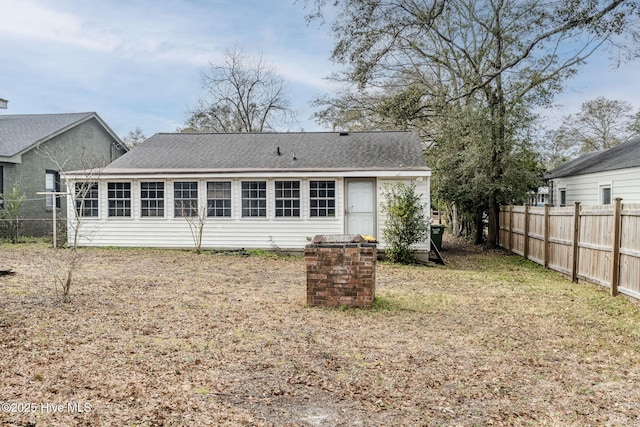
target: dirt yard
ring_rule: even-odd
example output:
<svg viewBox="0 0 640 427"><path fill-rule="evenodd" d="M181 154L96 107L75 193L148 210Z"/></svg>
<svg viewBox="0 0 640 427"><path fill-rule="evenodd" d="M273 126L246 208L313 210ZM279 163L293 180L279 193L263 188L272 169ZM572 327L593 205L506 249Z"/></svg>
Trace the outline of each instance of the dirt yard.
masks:
<svg viewBox="0 0 640 427"><path fill-rule="evenodd" d="M301 257L231 256L174 251L99 249L84 250L69 304L56 303L53 280L55 253L38 245L4 245L0 247L0 269L13 269L16 275L0 277L0 426L204 426L208 425L293 426L483 426L487 425L610 426L640 426L640 307L620 297L612 298L596 286L576 285L515 256L471 250L445 250L448 267L405 267L379 263L376 307L370 310L308 308L305 304L305 265Z"/></svg>

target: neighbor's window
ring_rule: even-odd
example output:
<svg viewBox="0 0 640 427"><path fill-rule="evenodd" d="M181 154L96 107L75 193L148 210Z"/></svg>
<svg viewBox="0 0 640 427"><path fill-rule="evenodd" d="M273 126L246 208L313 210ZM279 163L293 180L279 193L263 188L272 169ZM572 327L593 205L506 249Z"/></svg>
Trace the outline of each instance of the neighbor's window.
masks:
<svg viewBox="0 0 640 427"><path fill-rule="evenodd" d="M310 181L310 217L335 217L335 181Z"/></svg>
<svg viewBox="0 0 640 427"><path fill-rule="evenodd" d="M131 217L131 183L127 182L110 182L107 184L108 190L108 217Z"/></svg>
<svg viewBox="0 0 640 427"><path fill-rule="evenodd" d="M164 217L164 182L141 182L140 194L141 206L141 217Z"/></svg>
<svg viewBox="0 0 640 427"><path fill-rule="evenodd" d="M58 171L47 170L45 174L45 192L49 193L56 192L60 192L60 180ZM47 210L52 210L54 199L56 202L56 208L61 208L60 198L53 195L47 194L45 197L45 205Z"/></svg>
<svg viewBox="0 0 640 427"><path fill-rule="evenodd" d="M99 217L99 188L98 183L84 182L77 182L75 185L76 212L79 217Z"/></svg>
<svg viewBox="0 0 640 427"><path fill-rule="evenodd" d="M198 182L174 182L174 217L191 217L198 216Z"/></svg>
<svg viewBox="0 0 640 427"><path fill-rule="evenodd" d="M242 217L266 217L266 181L249 181L245 182L242 182Z"/></svg>
<svg viewBox="0 0 640 427"><path fill-rule="evenodd" d="M559 190L560 206L562 207L566 206L566 189L561 189Z"/></svg>
<svg viewBox="0 0 640 427"><path fill-rule="evenodd" d="M611 186L609 185L602 185L604 186L600 186L600 203L604 205L611 204Z"/></svg>
<svg viewBox="0 0 640 427"><path fill-rule="evenodd" d="M275 181L275 217L300 217L300 181Z"/></svg>
<svg viewBox="0 0 640 427"><path fill-rule="evenodd" d="M231 217L231 181L217 181L215 182L207 182L207 216L212 217Z"/></svg>

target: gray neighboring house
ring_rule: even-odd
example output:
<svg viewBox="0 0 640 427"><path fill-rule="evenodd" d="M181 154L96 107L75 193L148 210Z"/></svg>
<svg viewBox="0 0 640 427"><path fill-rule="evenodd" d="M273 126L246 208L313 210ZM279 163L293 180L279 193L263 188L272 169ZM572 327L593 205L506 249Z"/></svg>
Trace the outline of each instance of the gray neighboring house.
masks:
<svg viewBox="0 0 640 427"><path fill-rule="evenodd" d="M85 196L67 200L69 227L80 226L79 246L125 246L179 248L194 248L193 225L202 222L202 248L252 248L300 250L317 234L363 234L378 237L381 250L387 245L382 237L387 215L381 208L388 186L402 182L414 184L429 213L431 170L426 166L420 139L415 132L300 132L295 133L181 134L156 134L97 173L70 172L65 175L69 184L85 181L93 183L94 189ZM415 249L429 251L428 238ZM81 221L74 221L76 213L81 215Z"/></svg>
<svg viewBox="0 0 640 427"><path fill-rule="evenodd" d="M551 200L550 204L557 206L566 206L578 202L584 205L593 205L610 204L616 198L622 198L624 203L640 203L640 136L629 139L620 145L604 150L589 153L559 166L544 176L548 184Z"/></svg>
<svg viewBox="0 0 640 427"><path fill-rule="evenodd" d="M61 182L61 173L68 170L103 167L119 157L128 150L124 144L95 111L82 113L12 115L0 114L0 207L3 206L2 196L12 192L14 186L27 197L19 214L23 221L23 234L37 236L48 234L52 228L51 222L54 199L50 196L38 195L38 192L65 190L64 182ZM66 217L65 203L58 199L59 217Z"/></svg>

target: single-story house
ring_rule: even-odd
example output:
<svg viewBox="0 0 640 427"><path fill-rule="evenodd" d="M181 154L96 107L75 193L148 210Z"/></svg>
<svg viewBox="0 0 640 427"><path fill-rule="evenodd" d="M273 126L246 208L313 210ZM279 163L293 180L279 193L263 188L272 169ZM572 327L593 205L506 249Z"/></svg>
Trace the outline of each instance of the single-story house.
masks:
<svg viewBox="0 0 640 427"><path fill-rule="evenodd" d="M549 203L549 186L542 186L535 190L531 190L529 193L529 205L534 206L543 207L544 205Z"/></svg>
<svg viewBox="0 0 640 427"><path fill-rule="evenodd" d="M571 205L575 202L579 202L584 205L591 205L610 204L616 198L622 198L624 203L640 203L640 136L629 139L620 145L604 150L588 153L557 167L544 176L548 183L552 205L559 206Z"/></svg>
<svg viewBox="0 0 640 427"><path fill-rule="evenodd" d="M7 115L0 113L0 209L2 205L3 196L11 193L14 187L26 197L18 216L23 219L24 235L39 235L50 234L52 227L52 213L55 198L51 195L40 195L36 193L60 191L64 187L61 183L61 173L66 170L74 170L92 167L103 167L119 157L127 151L126 147L120 139L95 112L79 113ZM58 209L62 206L60 199L55 202ZM63 218L66 214L66 209L61 209L60 213Z"/></svg>
<svg viewBox="0 0 640 427"><path fill-rule="evenodd" d="M223 134L161 133L153 136L125 155L98 171L78 171L65 174L72 193L67 205L70 229L79 226L77 246L115 246L181 248L194 248L193 230L202 225L202 249L226 249L249 248L302 250L316 234L365 234L381 239L386 217L380 207L385 199L385 187L399 182L414 183L429 213L431 170L426 166L421 143L415 132L301 132L297 133L243 133ZM428 239L416 249L429 251ZM80 192L86 182L91 183L90 191Z"/></svg>

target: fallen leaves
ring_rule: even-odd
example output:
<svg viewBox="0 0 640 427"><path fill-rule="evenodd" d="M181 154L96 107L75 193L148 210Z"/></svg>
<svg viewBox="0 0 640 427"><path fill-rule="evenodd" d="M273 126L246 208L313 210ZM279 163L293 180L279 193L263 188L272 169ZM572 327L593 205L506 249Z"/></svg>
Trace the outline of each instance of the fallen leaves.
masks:
<svg viewBox="0 0 640 427"><path fill-rule="evenodd" d="M16 271L0 289L0 372L0 398L7 402L89 403L91 411L0 413L0 425L112 425L116 426L265 425L631 425L640 420L639 310L624 300L599 306L599 291L594 287L577 287L534 266L511 265L513 257L475 251L448 255L448 268L401 267L382 263L378 266L377 294L384 303L373 310L340 310L305 307L305 266L302 258L247 257L150 250L84 249L70 304L57 304L45 267L52 252L26 245L0 247L3 263Z"/></svg>

